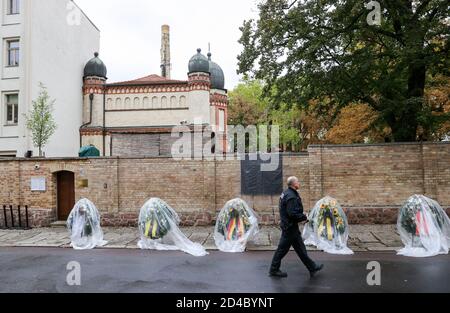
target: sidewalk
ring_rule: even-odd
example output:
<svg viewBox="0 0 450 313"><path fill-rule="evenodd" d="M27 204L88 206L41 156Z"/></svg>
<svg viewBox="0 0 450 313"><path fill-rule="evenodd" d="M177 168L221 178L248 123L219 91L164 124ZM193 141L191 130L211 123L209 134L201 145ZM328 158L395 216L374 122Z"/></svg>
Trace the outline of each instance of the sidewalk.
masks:
<svg viewBox="0 0 450 313"><path fill-rule="evenodd" d="M348 244L351 249L356 252L373 251L394 251L399 249L403 246L399 236L396 230L396 225L350 225L350 236ZM51 247L70 248L70 238L66 228L38 228L26 231L20 230L0 230L0 247ZM111 228L105 227L103 230L108 244L102 248L117 249L138 249L137 244L139 238L139 234L137 228ZM280 236L280 230L275 227L262 227L260 232L254 240L248 243L247 249L251 251L274 251L278 243ZM186 236L192 241L201 243L209 250L218 250L215 246L213 237L214 227L182 227L181 229ZM315 251L316 249L308 247L308 250Z"/></svg>

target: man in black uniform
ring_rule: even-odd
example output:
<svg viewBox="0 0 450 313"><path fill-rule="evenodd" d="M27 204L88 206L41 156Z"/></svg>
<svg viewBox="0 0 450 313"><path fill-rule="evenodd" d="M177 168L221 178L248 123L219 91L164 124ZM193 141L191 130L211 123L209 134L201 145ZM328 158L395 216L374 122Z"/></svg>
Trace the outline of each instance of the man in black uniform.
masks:
<svg viewBox="0 0 450 313"><path fill-rule="evenodd" d="M270 276L279 277L287 277L287 273L281 271L280 268L282 259L286 256L292 246L293 246L297 254L310 273L311 277L312 277L319 271L323 269L323 265L317 265L313 260L309 258L299 229L299 223L305 223L308 221L307 217L303 212L303 208L302 201L298 192L300 185L299 180L295 177L290 177L288 180L288 189L281 194L279 206L281 223L280 224L282 232L279 246L274 256L270 270Z"/></svg>

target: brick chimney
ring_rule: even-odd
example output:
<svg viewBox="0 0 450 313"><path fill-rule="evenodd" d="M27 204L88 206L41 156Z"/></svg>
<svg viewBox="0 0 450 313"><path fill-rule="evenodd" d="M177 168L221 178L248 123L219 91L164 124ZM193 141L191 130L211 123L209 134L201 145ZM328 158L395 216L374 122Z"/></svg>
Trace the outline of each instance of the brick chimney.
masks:
<svg viewBox="0 0 450 313"><path fill-rule="evenodd" d="M161 76L166 78L169 79L171 78L171 65L170 44L170 29L169 25L162 25L162 30L161 51Z"/></svg>

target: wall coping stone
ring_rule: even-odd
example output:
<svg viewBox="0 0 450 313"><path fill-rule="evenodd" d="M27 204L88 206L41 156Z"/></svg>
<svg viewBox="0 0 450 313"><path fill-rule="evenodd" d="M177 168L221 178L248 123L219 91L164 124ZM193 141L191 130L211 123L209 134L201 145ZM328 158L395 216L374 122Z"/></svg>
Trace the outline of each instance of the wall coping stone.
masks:
<svg viewBox="0 0 450 313"><path fill-rule="evenodd" d="M366 147L387 146L392 146L409 145L413 146L414 145L449 145L450 143L450 142L446 142L445 141L441 142L404 142L386 143L364 144L343 144L339 145L329 144L317 144L309 145L308 148L333 148L340 147L344 148L353 147Z"/></svg>

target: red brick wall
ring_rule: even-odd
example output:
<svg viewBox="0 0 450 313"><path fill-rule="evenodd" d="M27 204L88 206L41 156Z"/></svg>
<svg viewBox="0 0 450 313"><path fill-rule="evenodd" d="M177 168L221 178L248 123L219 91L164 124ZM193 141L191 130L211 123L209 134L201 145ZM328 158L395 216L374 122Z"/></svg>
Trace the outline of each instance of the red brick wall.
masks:
<svg viewBox="0 0 450 313"><path fill-rule="evenodd" d="M220 210L227 201L236 197L242 197L256 210L264 224L273 224L278 222L278 196L241 196L240 191L240 160L210 161L176 161L166 158L96 158L92 159L64 159L0 160L0 205L30 205L31 223L36 226L46 226L56 219L56 172L63 170L75 172L76 198L88 197L101 210L104 225L135 225L141 205L152 196L162 198L178 211L185 225L200 225L211 224ZM427 143L422 145L416 144L356 145L350 146L310 146L308 153L283 155L284 180L291 175L299 176L302 184L301 195L306 209L311 209L316 201L327 195L337 198L347 212L351 223L395 223L398 209L405 200L414 193L425 194L437 200L444 207L450 211L450 144ZM30 179L34 176L47 177L47 192L30 192ZM77 186L81 179L88 179L88 187ZM3 217L0 213L0 226Z"/></svg>

